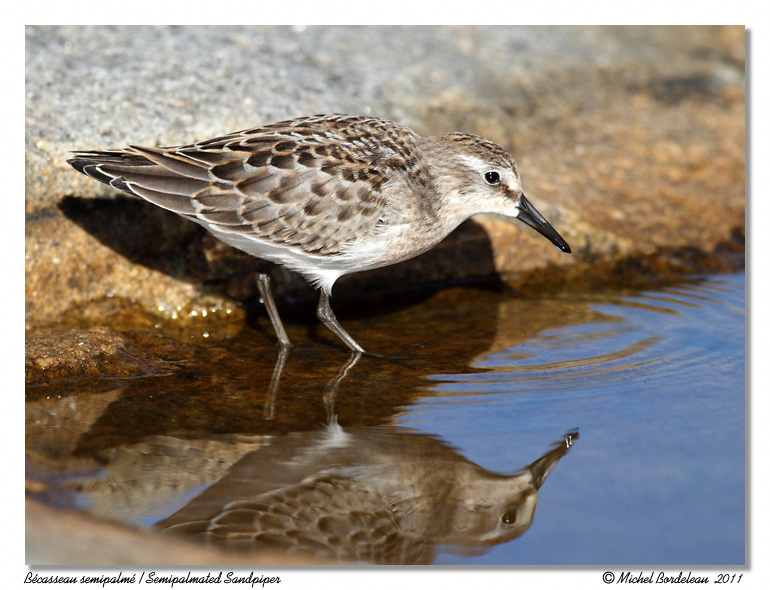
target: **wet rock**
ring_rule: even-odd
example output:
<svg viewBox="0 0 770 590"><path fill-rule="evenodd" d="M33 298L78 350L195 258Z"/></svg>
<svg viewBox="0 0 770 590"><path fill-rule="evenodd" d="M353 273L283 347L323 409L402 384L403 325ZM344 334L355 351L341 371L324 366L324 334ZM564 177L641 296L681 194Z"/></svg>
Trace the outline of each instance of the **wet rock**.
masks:
<svg viewBox="0 0 770 590"><path fill-rule="evenodd" d="M174 371L174 363L156 356L150 350L158 351L159 336L121 333L106 327L88 329L71 329L43 328L28 331L25 338L25 379L28 384L73 380L109 375L115 377L139 376L168 374Z"/></svg>

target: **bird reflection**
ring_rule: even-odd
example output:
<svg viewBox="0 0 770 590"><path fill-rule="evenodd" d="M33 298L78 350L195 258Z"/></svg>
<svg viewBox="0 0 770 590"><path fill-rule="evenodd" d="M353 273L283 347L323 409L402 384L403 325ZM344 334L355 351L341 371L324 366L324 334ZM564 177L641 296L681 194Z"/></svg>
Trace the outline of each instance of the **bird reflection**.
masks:
<svg viewBox="0 0 770 590"><path fill-rule="evenodd" d="M577 429L569 432L548 452L512 476L492 472L469 461L432 436L396 427L342 428L334 421L320 431L294 433L275 439L273 443L243 457L229 469L229 473L174 514L154 525L167 533L195 537L208 544L230 549L282 549L341 561L380 564L428 564L434 561L439 546L449 546L472 554L522 535L533 522L539 489L556 463L565 455L578 436Z"/></svg>

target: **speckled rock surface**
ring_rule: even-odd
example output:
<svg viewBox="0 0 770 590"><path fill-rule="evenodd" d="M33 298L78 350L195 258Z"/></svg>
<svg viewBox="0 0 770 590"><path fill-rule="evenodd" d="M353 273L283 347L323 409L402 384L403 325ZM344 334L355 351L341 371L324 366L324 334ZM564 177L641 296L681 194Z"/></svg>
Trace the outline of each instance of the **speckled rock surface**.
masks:
<svg viewBox="0 0 770 590"><path fill-rule="evenodd" d="M162 338L147 332L135 334L123 333L107 327L97 327L92 329L74 330L43 328L29 331L26 335L25 346L25 375L27 383L40 383L48 381L65 381L109 374L117 377L166 374L172 371L171 364L162 359ZM151 347L154 351L153 355L147 355L144 351Z"/></svg>
<svg viewBox="0 0 770 590"><path fill-rule="evenodd" d="M29 327L55 321L72 309L108 297L122 297L155 314L197 317L205 311L235 310L240 302L254 298L253 261L208 237L204 230L146 204L118 197L106 187L76 173L65 163L69 150L119 147L127 144L168 145L187 143L237 129L311 113L350 112L394 119L427 136L457 130L485 135L509 149L518 162L528 197L570 243L574 255L563 256L519 222L482 217L463 226L437 249L402 265L343 278L335 289L336 297L412 284L439 283L498 274L519 289L558 289L567 284L633 280L639 275L721 268L741 261L745 208L744 28L740 27L522 27L319 27L297 28L265 27L27 27L26 37L26 317ZM297 276L277 271L277 297L309 298L311 292Z"/></svg>

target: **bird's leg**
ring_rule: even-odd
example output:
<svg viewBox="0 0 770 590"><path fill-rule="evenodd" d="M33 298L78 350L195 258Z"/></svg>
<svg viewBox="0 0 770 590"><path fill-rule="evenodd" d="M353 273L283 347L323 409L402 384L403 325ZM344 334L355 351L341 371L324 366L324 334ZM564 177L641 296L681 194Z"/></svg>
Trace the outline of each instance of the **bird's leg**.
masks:
<svg viewBox="0 0 770 590"><path fill-rule="evenodd" d="M317 316L320 321L337 336L349 347L351 351L363 353L364 349L341 327L332 310L329 303L329 294L322 288L317 311Z"/></svg>
<svg viewBox="0 0 770 590"><path fill-rule="evenodd" d="M269 275L262 273L258 273L256 280L257 285L263 304L264 304L279 341L282 349L288 349L292 346L282 323L271 292L271 281Z"/></svg>
<svg viewBox="0 0 770 590"><path fill-rule="evenodd" d="M350 357L344 366L340 370L336 376L328 383L325 389L323 398L327 417L327 425L332 425L336 420L336 414L334 410L334 404L341 381L345 378L349 371L354 367L361 357L363 353L356 351L352 351Z"/></svg>
<svg viewBox="0 0 770 590"><path fill-rule="evenodd" d="M266 420L273 420L275 411L275 402L283 370L289 354L288 348L281 348L278 353L278 358L274 367L273 373L269 387L264 409L264 415Z"/></svg>

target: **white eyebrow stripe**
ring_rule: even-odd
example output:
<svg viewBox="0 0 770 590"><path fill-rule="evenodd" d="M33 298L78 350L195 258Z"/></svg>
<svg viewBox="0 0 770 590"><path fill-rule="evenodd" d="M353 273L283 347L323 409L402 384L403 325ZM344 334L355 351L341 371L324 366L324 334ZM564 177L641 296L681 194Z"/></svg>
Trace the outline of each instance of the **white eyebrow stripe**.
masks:
<svg viewBox="0 0 770 590"><path fill-rule="evenodd" d="M501 183L507 186L512 190L522 190L521 180L514 163L513 173L510 169L495 164L491 164L480 158L466 154L459 154L460 160L466 162L470 167L483 175L486 171L496 171L500 173L501 179Z"/></svg>

